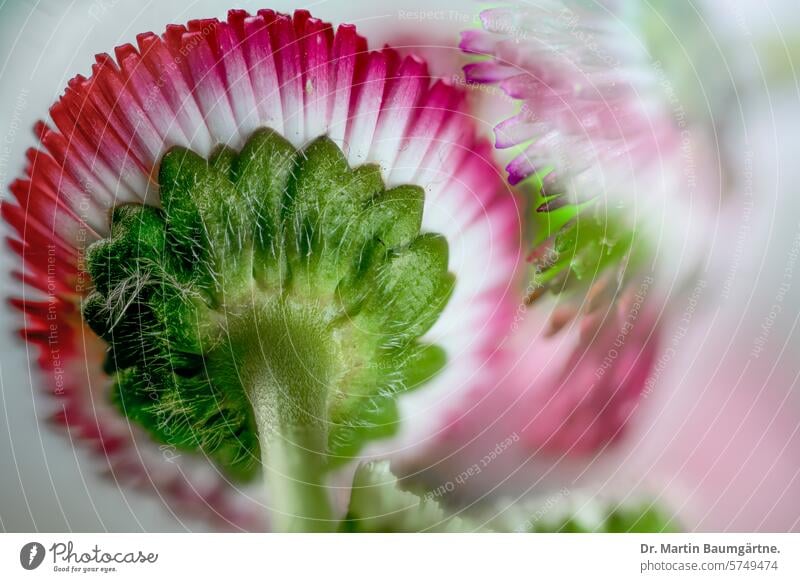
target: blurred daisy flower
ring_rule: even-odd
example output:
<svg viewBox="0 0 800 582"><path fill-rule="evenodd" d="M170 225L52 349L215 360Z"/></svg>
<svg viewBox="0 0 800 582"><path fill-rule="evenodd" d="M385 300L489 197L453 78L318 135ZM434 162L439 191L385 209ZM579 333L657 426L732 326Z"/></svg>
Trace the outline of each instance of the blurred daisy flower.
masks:
<svg viewBox="0 0 800 582"><path fill-rule="evenodd" d="M647 65L645 52L606 7L581 3L545 2L529 5L486 9L480 15L482 28L463 32L461 49L480 58L464 67L467 83L491 83L518 103L519 112L495 126L496 148L512 151L506 168L510 184L519 184L528 194L526 289L514 322L506 353L508 374L500 381L514 400L503 403L496 386L486 386L479 402L508 409L530 446L570 453L592 453L618 437L635 407L658 346L657 326L664 299L677 275L658 259L666 237L677 240L686 234L678 225L664 229L677 182L666 175L677 168L679 130L656 89L656 76ZM470 415L487 418L478 406Z"/></svg>
<svg viewBox="0 0 800 582"><path fill-rule="evenodd" d="M476 470L466 486L446 496L452 504L471 508L488 504L502 514L521 510L496 508L496 496L509 494L508 508L541 494L546 501L553 488L578 486L625 437L652 387L648 381L659 364L666 338L682 315L677 307L689 295L709 249L708 229L714 229L718 189L701 132L691 131L691 121L671 82L645 44L627 3L543 2L489 8L480 13L480 28L464 31L460 47L473 59L464 69L467 86L498 88L494 91L480 90L487 110L502 110L509 99L516 109L494 126L495 144L506 163L508 181L526 194L524 290L508 334L493 357L502 372L470 392L471 396L452 408L447 429L437 448L406 466L403 472L433 487L477 457L493 464L492 470ZM577 506L604 517L587 521L587 529L672 529L679 522L650 503L587 500ZM576 523L551 517L524 529L574 530ZM506 454L490 454L511 435L515 443ZM617 520L617 510L635 516L630 520Z"/></svg>

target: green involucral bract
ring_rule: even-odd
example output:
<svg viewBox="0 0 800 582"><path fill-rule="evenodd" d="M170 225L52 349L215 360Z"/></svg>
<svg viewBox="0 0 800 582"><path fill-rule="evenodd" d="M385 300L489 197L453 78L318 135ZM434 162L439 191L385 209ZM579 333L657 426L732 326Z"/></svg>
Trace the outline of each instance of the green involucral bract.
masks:
<svg viewBox="0 0 800 582"><path fill-rule="evenodd" d="M530 186L534 190L532 197L531 243L534 250L532 265L531 280L536 288L546 289L558 293L564 291L584 293L588 287L608 273L614 273L621 277L632 277L651 254L644 236L637 233L634 225L629 224L623 212L595 199L580 203L555 204L551 210L547 205L558 201L560 195L545 196L540 183Z"/></svg>
<svg viewBox="0 0 800 582"><path fill-rule="evenodd" d="M455 283L448 271L448 245L442 236L420 233L424 198L423 189L408 184L385 190L378 166L368 165L351 170L338 146L322 136L299 152L275 132L264 130L255 133L239 153L222 148L209 161L185 149L174 148L163 157L158 176L162 206L124 205L113 210L110 237L90 246L85 261L95 287L82 308L87 323L110 344L106 370L116 376L112 397L125 416L146 428L156 440L182 449L203 452L236 478L248 479L258 471L261 451L270 431L319 456L322 472L348 461L367 440L389 436L397 430L396 395L424 383L444 365L444 351L418 340L438 319Z"/></svg>

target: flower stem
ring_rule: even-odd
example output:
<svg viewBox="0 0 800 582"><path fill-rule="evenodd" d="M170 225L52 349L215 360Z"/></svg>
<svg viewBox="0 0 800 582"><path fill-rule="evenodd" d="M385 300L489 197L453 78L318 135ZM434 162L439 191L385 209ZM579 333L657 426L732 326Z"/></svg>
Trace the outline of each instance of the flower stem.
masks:
<svg viewBox="0 0 800 582"><path fill-rule="evenodd" d="M319 315L300 309L295 309L282 302L256 310L238 321L247 323L237 328L242 331L233 338L234 356L251 404L259 436L264 477L270 496L271 524L273 531L301 532L334 530L335 526L325 481L327 469L327 402L330 386L337 370L337 359L329 334L319 326Z"/></svg>
<svg viewBox="0 0 800 582"><path fill-rule="evenodd" d="M255 411L259 432L264 479L270 495L271 524L273 531L294 532L330 531L335 528L325 481L326 462L323 447L326 441L324 432L313 427L285 426L276 432L272 420L272 412L269 408L263 409L256 404Z"/></svg>

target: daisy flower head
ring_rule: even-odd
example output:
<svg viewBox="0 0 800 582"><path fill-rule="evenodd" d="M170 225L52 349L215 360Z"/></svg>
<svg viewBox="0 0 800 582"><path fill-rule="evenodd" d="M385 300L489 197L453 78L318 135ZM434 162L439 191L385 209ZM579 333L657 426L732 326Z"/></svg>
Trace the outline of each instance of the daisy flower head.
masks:
<svg viewBox="0 0 800 582"><path fill-rule="evenodd" d="M109 54L98 55L90 75L73 78L36 131L41 144L28 152L26 174L10 186L14 200L1 208L13 232L8 242L20 259L13 275L23 284L11 303L23 313L22 337L36 346L58 410L53 418L97 452L114 478L166 496L171 505L203 513L231 527L261 529L260 500L238 486L262 475L269 487L270 527L277 529L330 529L335 522L325 484L329 474L361 454L369 444L400 433L402 448L429 437L441 403L486 373L488 357L508 321L521 232L517 203L492 161L491 144L480 138L460 88L431 78L422 59L387 48L371 51L352 25L331 26L300 10L290 16L263 9L254 14L232 9L225 21L210 19L168 26L162 34L144 33ZM167 458L164 449L192 453Z"/></svg>

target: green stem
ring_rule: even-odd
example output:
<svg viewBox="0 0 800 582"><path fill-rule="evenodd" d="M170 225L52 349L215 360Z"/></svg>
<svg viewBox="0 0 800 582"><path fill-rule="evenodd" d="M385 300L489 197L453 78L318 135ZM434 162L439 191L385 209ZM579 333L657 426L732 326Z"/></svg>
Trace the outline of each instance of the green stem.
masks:
<svg viewBox="0 0 800 582"><path fill-rule="evenodd" d="M259 404L254 404L254 411L258 429L265 483L270 495L271 526L274 531L295 532L330 531L335 527L325 482L326 460L324 449L326 442L326 433L316 427L284 426L279 430L275 430L271 407L262 408Z"/></svg>
<svg viewBox="0 0 800 582"><path fill-rule="evenodd" d="M319 328L320 315L280 303L249 312L235 323L243 323L239 341L232 337L237 367L251 403L258 432L265 481L269 491L272 531L304 532L334 530L335 526L326 485L327 459L327 399L338 361L329 334Z"/></svg>

